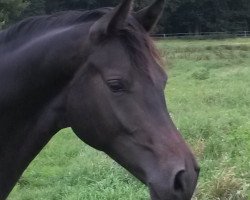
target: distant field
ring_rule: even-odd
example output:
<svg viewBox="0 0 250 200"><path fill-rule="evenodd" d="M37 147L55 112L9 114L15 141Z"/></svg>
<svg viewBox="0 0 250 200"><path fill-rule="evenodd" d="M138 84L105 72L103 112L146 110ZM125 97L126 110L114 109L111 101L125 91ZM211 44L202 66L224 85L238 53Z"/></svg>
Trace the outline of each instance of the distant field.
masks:
<svg viewBox="0 0 250 200"><path fill-rule="evenodd" d="M203 200L250 200L250 194L250 39L228 39L226 40L168 40L156 42L166 64L169 77L169 82L165 92L169 110L177 126L191 146L197 157L201 166L201 174L197 191L194 199ZM96 151L79 141L70 129L65 129L58 134L32 163L20 180L9 197L10 200L113 200L149 200L147 188L137 181L124 170L102 153Z"/></svg>

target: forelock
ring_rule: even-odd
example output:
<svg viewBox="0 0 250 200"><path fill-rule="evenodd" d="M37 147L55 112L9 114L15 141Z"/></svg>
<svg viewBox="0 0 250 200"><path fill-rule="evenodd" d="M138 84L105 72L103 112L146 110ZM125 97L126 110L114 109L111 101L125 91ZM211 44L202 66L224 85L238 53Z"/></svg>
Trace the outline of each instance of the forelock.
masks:
<svg viewBox="0 0 250 200"><path fill-rule="evenodd" d="M120 39L130 58L132 62L133 66L147 73L149 73L148 65L149 61L149 59L153 59L158 63L162 63L158 52L155 46L153 41L149 35L133 17L129 17L128 20L127 24L124 29L123 29L118 32L118 36ZM150 55L150 58L147 56Z"/></svg>

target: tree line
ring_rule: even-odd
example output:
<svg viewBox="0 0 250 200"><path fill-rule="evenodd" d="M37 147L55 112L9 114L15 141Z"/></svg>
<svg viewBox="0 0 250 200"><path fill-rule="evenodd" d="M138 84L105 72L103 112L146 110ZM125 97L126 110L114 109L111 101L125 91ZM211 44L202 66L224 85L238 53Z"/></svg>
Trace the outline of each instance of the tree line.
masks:
<svg viewBox="0 0 250 200"><path fill-rule="evenodd" d="M189 33L231 31L229 32L246 31L250 29L250 0L167 0L164 13L161 21L156 30L159 33ZM92 9L102 7L116 6L121 0L41 0L0 0L0 28L6 27L20 20L30 16L49 14L59 11L67 10ZM154 0L136 0L134 6L136 11L150 4Z"/></svg>

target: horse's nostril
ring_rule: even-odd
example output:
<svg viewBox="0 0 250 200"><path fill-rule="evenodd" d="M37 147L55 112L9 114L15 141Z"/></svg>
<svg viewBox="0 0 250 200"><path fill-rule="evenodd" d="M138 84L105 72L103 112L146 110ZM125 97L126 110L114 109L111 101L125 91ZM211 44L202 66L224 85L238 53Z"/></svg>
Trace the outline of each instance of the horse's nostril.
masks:
<svg viewBox="0 0 250 200"><path fill-rule="evenodd" d="M178 172L175 177L174 182L174 187L175 191L184 191L184 176L185 170L182 170Z"/></svg>

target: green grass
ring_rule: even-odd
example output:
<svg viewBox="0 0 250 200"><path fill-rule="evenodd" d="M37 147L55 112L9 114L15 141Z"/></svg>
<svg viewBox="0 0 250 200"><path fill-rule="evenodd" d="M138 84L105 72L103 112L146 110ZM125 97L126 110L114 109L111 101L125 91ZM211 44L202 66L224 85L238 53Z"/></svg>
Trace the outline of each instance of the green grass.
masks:
<svg viewBox="0 0 250 200"><path fill-rule="evenodd" d="M199 159L202 169L199 185L196 196L197 199L247 199L249 189L250 177L250 88L250 39L230 39L232 40L190 41L164 41L159 44L163 56L168 58L168 69L170 78L168 87L166 93L170 111L177 126L193 148Z"/></svg>
<svg viewBox="0 0 250 200"><path fill-rule="evenodd" d="M196 154L201 166L201 174L197 190L194 199L203 200L250 200L250 87L250 39L228 39L226 40L165 40L157 43L167 65L166 69L169 75L169 79L166 94L169 110L176 124ZM9 197L10 200L40 200L44 199L49 200L67 199L78 200L145 200L149 199L147 188L137 181L124 170L102 153L96 151L79 141L70 129L65 129L58 134L32 163L26 171Z"/></svg>

